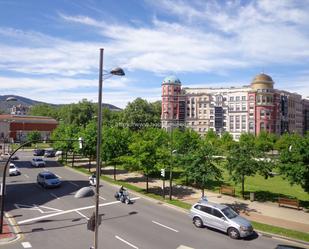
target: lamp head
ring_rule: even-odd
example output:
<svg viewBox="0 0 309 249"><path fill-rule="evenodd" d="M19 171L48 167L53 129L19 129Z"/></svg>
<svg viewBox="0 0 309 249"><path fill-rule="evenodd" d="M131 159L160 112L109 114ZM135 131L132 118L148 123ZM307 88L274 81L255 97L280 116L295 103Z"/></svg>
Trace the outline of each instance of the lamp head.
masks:
<svg viewBox="0 0 309 249"><path fill-rule="evenodd" d="M124 76L125 74L124 70L122 68L118 67L114 68L110 71L110 74L120 76Z"/></svg>

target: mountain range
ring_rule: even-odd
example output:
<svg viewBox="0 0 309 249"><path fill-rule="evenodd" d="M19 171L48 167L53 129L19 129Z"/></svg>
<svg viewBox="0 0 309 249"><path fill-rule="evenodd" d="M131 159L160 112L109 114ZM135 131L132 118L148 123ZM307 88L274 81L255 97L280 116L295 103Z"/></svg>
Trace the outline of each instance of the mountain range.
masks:
<svg viewBox="0 0 309 249"><path fill-rule="evenodd" d="M59 105L47 103L30 99L31 98L26 98L21 96L13 95L0 95L0 113L10 113L10 109L12 106L13 105L21 105L29 107L32 106L40 104L47 104L53 106L61 106L65 104L59 104ZM121 110L121 109L113 105L105 103L102 103L102 107L105 108L107 107L108 109L116 111ZM17 100L15 101L7 101L7 97L8 99L9 97L13 97Z"/></svg>

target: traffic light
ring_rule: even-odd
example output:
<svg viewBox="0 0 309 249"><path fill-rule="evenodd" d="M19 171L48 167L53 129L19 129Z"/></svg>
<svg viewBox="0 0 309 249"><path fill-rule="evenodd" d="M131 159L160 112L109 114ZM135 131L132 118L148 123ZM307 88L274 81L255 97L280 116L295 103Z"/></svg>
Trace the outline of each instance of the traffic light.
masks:
<svg viewBox="0 0 309 249"><path fill-rule="evenodd" d="M161 170L161 176L164 177L165 177L165 169L163 167Z"/></svg>
<svg viewBox="0 0 309 249"><path fill-rule="evenodd" d="M94 212L88 221L87 224L87 229L91 231L95 231L95 226L96 226L95 222L96 224L95 219L95 214Z"/></svg>

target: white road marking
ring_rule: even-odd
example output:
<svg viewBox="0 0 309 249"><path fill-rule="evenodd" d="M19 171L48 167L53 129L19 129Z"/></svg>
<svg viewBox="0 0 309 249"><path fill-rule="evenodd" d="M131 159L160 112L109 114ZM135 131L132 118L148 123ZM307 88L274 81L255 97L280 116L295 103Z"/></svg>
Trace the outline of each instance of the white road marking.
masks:
<svg viewBox="0 0 309 249"><path fill-rule="evenodd" d="M53 193L50 193L50 195L51 195L57 199L60 199L58 196Z"/></svg>
<svg viewBox="0 0 309 249"><path fill-rule="evenodd" d="M125 240L118 236L115 236L115 238L125 243L133 248L137 249L139 248L134 245Z"/></svg>
<svg viewBox="0 0 309 249"><path fill-rule="evenodd" d="M56 174L57 177L61 179L62 177Z"/></svg>
<svg viewBox="0 0 309 249"><path fill-rule="evenodd" d="M83 217L87 220L89 220L89 218L88 217L77 210L76 211L74 211Z"/></svg>
<svg viewBox="0 0 309 249"><path fill-rule="evenodd" d="M175 249L193 249L195 248L184 246L185 245L181 245L177 248Z"/></svg>
<svg viewBox="0 0 309 249"><path fill-rule="evenodd" d="M99 196L100 199L105 200L107 200L103 197Z"/></svg>
<svg viewBox="0 0 309 249"><path fill-rule="evenodd" d="M24 247L22 248L32 248L31 244L28 242L23 242L20 244Z"/></svg>
<svg viewBox="0 0 309 249"><path fill-rule="evenodd" d="M69 183L77 187L79 186L79 185L70 181L69 182Z"/></svg>
<svg viewBox="0 0 309 249"><path fill-rule="evenodd" d="M41 220L43 219L52 217L69 213L78 211L90 209L95 208L95 205L91 205L93 206L88 206L80 208L73 209L67 210L52 214L42 216L25 220L18 222L18 224L24 224L33 221ZM116 204L121 202L119 201L115 201L113 202L106 203L100 204L99 203L99 207L111 205ZM142 198L140 197L133 197L135 198L131 198L131 200L136 200Z"/></svg>
<svg viewBox="0 0 309 249"><path fill-rule="evenodd" d="M26 209L35 211L39 211L41 213L51 213L60 212L64 210L62 210L50 207L45 206L41 205L43 206L38 206L34 204L33 205L29 205L19 204L15 203L17 204L14 204L15 207L19 209ZM45 211L42 209L46 209L50 211Z"/></svg>
<svg viewBox="0 0 309 249"><path fill-rule="evenodd" d="M152 221L152 223L156 224L163 227L173 231L175 232L179 232L179 231L167 226L155 221Z"/></svg>
<svg viewBox="0 0 309 249"><path fill-rule="evenodd" d="M23 175L27 178L28 178L30 177L26 174Z"/></svg>

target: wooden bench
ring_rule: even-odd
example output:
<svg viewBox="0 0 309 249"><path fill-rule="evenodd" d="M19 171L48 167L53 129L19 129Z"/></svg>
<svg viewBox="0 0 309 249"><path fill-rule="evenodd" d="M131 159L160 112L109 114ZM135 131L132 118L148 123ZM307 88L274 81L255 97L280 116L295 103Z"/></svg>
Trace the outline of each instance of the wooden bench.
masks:
<svg viewBox="0 0 309 249"><path fill-rule="evenodd" d="M233 187L228 186L224 185L223 184L220 188L219 192L221 193L219 194L227 194L233 196L235 196L235 188Z"/></svg>
<svg viewBox="0 0 309 249"><path fill-rule="evenodd" d="M282 205L291 206L296 207L299 211L300 207L299 205L299 201L298 199L294 199L286 198L279 197L278 199L278 203L279 207Z"/></svg>

